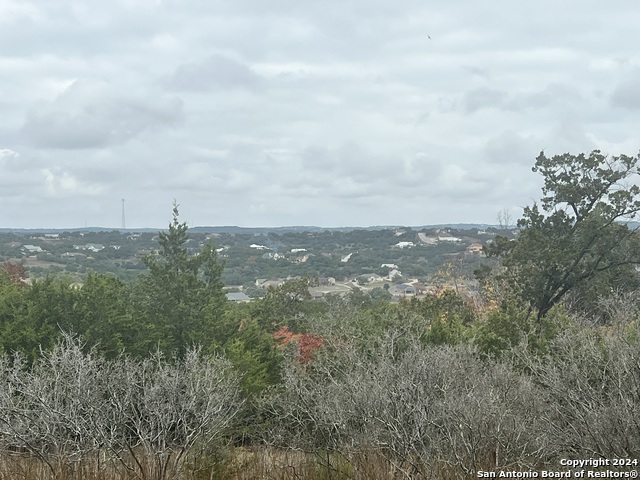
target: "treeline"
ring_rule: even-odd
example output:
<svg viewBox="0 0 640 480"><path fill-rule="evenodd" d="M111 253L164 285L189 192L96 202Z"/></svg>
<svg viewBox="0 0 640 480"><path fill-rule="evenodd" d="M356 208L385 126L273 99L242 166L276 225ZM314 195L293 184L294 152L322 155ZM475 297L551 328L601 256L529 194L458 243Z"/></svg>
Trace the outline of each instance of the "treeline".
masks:
<svg viewBox="0 0 640 480"><path fill-rule="evenodd" d="M26 286L20 266L5 264L0 279L0 478L194 479L199 478L362 478L470 478L482 471L558 470L560 458L640 458L640 298L637 265L640 258L638 235L617 221L640 211L640 187L619 188L625 178L637 173L637 157L605 157L596 151L586 156L539 157L535 166L545 177L543 205L525 210L518 239L499 238L486 252L499 260L475 271L483 290L477 297L462 297L453 288L395 304L378 301L356 289L346 296L311 300L306 279L289 282L249 304L228 304L224 295L221 264L212 245L192 254L185 247L189 234L175 207L168 231L160 235L160 254L144 258L148 272L131 282L91 273L81 287L60 279L45 279Z"/></svg>
<svg viewBox="0 0 640 480"><path fill-rule="evenodd" d="M617 321L594 328L590 318L571 315L558 306L547 316L542 333L524 310L498 308L481 314L450 292L395 306L359 298L330 299L321 314L292 316L292 325L270 336L279 364L270 388L256 388L256 383L245 384L261 361L240 362L231 348L209 355L201 349L188 348L172 356L158 352L140 359L125 354L109 359L80 340L62 335L51 349L41 352L34 363L20 355L3 355L0 360L0 473L6 478L97 478L105 479L222 478L350 478L373 479L402 478L472 478L479 471L553 469L561 458L637 458L640 448L640 323L640 298L630 294L609 300L606 306ZM244 330L241 319L234 329Z"/></svg>

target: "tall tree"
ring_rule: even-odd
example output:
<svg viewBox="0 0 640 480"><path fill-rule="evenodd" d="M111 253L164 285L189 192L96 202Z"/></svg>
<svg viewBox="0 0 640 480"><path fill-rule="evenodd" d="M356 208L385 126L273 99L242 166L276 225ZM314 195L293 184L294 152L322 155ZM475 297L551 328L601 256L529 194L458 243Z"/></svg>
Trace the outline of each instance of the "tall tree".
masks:
<svg viewBox="0 0 640 480"><path fill-rule="evenodd" d="M187 224L179 220L179 206L174 201L172 221L167 232L160 232L159 239L160 249L158 255L147 255L143 261L149 269L149 274L143 277L139 288L136 302L146 323L149 335L145 339L148 348L152 349L157 347L183 354L192 343L206 343L210 340L207 336L212 327L208 324L222 314L226 300L221 279L223 267L212 244L207 244L197 253L191 255L186 245L189 239Z"/></svg>
<svg viewBox="0 0 640 480"><path fill-rule="evenodd" d="M540 208L536 203L524 209L524 215L517 223L522 232L515 241L500 237L486 250L489 255L501 257L506 268L505 276L521 298L528 303L539 319L543 317L570 292L595 282L608 286L600 289L599 294L610 293L610 286L605 280L625 277L638 278L633 267L640 263L640 242L635 230L630 229L626 222L636 217L640 209L640 186L631 182L638 174L638 156L607 156L596 150L588 154L571 155L567 153L549 158L541 151L532 170L545 177Z"/></svg>

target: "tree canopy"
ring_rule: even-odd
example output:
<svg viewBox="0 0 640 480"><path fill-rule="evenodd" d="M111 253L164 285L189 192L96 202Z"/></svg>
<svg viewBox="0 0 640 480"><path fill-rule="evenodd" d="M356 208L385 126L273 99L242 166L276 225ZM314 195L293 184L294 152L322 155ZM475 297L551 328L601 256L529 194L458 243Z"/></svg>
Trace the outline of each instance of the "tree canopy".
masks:
<svg viewBox="0 0 640 480"><path fill-rule="evenodd" d="M538 319L543 317L570 292L577 291L588 283L601 285L598 294L609 293L614 286L624 288L619 279L624 278L633 283L637 281L634 266L640 263L640 243L636 231L628 226L627 222L635 218L640 210L640 187L632 182L638 174L638 156L607 156L597 149L588 154L566 154L547 157L544 152L540 153L532 170L541 174L544 178L541 203L525 207L523 216L518 222L521 234L513 241L500 236L487 250L488 255L502 257L506 277L518 295L536 312Z"/></svg>
<svg viewBox="0 0 640 480"><path fill-rule="evenodd" d="M224 311L225 298L221 279L223 266L219 261L215 250L211 244L205 245L197 254L191 254L186 246L189 237L186 223L180 222L178 205L174 202L172 219L167 232L159 232L160 252L156 255L147 255L144 260L150 272L141 282L138 294L142 299L136 303L141 307L140 319L156 330L157 336L148 336L155 341L156 345L148 345L152 349L159 345L165 349L183 352L191 344L196 343Z"/></svg>

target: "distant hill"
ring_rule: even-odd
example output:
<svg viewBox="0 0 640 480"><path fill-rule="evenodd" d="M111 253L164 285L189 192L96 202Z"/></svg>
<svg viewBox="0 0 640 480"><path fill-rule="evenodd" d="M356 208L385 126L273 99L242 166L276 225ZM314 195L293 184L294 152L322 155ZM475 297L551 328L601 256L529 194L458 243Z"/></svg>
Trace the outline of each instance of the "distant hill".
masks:
<svg viewBox="0 0 640 480"><path fill-rule="evenodd" d="M376 231L403 228L410 228L414 230L441 228L450 228L458 230L481 229L492 227L491 225L481 224L450 223L452 224L445 224L414 226L398 225L383 225L363 227L349 227L290 226L272 227L251 227L229 226L189 226L189 231L195 233L253 234L283 233L292 232L322 232L326 231L347 232L360 230L369 231ZM0 232L5 232L31 234L57 233L68 232L110 232L114 231L131 232L158 232L167 228L128 228L84 227L82 228L66 228L62 229L48 228L0 228Z"/></svg>
<svg viewBox="0 0 640 480"><path fill-rule="evenodd" d="M132 229L109 228L101 227L83 227L79 228L62 228L58 229L52 228L0 228L0 232L5 233L41 234L48 233L77 232L89 232L93 233L100 232L111 232L115 231L132 232L156 232L161 229L150 228Z"/></svg>
<svg viewBox="0 0 640 480"><path fill-rule="evenodd" d="M273 233L304 232L322 232L326 231L347 232L359 230L375 231L405 228L410 228L414 230L448 228L459 230L484 229L493 227L499 229L498 225L467 223L447 223L441 224L414 226L398 225L383 225L364 227L335 227L301 226L261 227L217 226L189 226L189 231L195 233L253 234L257 235ZM40 233L85 232L110 232L114 231L131 232L158 232L167 228L127 228L85 227L83 228L49 229L45 228L26 229L18 228L0 228L0 232L20 233L27 234ZM628 222L630 229L640 229L640 222Z"/></svg>

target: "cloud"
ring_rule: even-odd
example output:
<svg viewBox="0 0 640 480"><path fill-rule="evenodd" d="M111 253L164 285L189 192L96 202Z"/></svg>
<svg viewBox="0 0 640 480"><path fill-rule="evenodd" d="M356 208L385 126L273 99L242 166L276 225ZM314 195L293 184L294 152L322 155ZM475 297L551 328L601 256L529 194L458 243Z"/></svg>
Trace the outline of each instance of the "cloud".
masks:
<svg viewBox="0 0 640 480"><path fill-rule="evenodd" d="M35 193L40 185L40 180L37 175L34 175L34 169L38 167L38 162L28 158L24 158L21 154L11 149L0 149L0 192L2 192L0 199L16 200L16 198L29 197L33 197ZM9 211L5 211L4 214L9 214Z"/></svg>
<svg viewBox="0 0 640 480"><path fill-rule="evenodd" d="M623 108L631 110L640 110L640 75L634 79L629 80L618 85L611 94L611 103L614 107Z"/></svg>
<svg viewBox="0 0 640 480"><path fill-rule="evenodd" d="M548 138L549 143L548 150L551 152L563 153L568 152L572 153L581 152L587 152L596 149L598 146L594 143L592 135L586 131L585 126L578 119L574 119L561 122L553 127Z"/></svg>
<svg viewBox="0 0 640 480"><path fill-rule="evenodd" d="M532 165L536 156L544 147L544 145L539 145L540 142L531 138L526 138L516 132L511 130L507 130L489 140L486 144L483 150L483 156L489 164L504 166L511 165Z"/></svg>
<svg viewBox="0 0 640 480"><path fill-rule="evenodd" d="M223 55L214 55L200 63L188 63L180 65L164 82L167 87L172 90L187 92L205 92L213 90L224 90L243 89L254 91L262 90L265 86L265 79L244 64Z"/></svg>
<svg viewBox="0 0 640 480"><path fill-rule="evenodd" d="M466 93L463 97L462 102L465 111L471 113L482 109L493 108L501 109L505 105L508 98L505 92L487 88L479 88Z"/></svg>
<svg viewBox="0 0 640 480"><path fill-rule="evenodd" d="M30 109L22 129L24 135L35 146L41 148L72 149L101 148L125 143L145 131L162 129L178 125L182 118L182 102L176 98L152 98L145 96L134 96L117 93L105 82L76 81L51 102L41 102Z"/></svg>
<svg viewBox="0 0 640 480"><path fill-rule="evenodd" d="M172 198L178 198L190 220L200 224L418 224L451 221L494 221L497 210L527 203L539 195L538 177L529 170L541 148L551 154L600 148L615 153L638 152L637 113L640 108L640 58L638 54L640 2L602 6L571 0L560 8L549 0L527 5L495 0L465 8L449 3L332 0L328 2L180 0L85 0L0 0L0 112L0 197L5 225L119 225L121 198L126 198L130 225L163 227L169 219Z"/></svg>
<svg viewBox="0 0 640 480"><path fill-rule="evenodd" d="M518 110L538 108L536 109L549 108L556 109L560 108L567 109L584 104L585 100L578 89L575 86L557 83L552 83L540 90L527 92L514 95L510 103L513 109Z"/></svg>
<svg viewBox="0 0 640 480"><path fill-rule="evenodd" d="M555 110L559 108L568 109L584 104L584 99L576 88L565 84L554 83L546 85L543 89L505 91L483 87L466 92L461 98L461 104L464 111L470 113L490 109L517 112L536 109L550 109Z"/></svg>
<svg viewBox="0 0 640 480"><path fill-rule="evenodd" d="M19 154L13 150L4 148L6 149L0 149L0 165L9 166L13 164L17 161Z"/></svg>
<svg viewBox="0 0 640 480"><path fill-rule="evenodd" d="M51 196L99 196L104 190L103 185L84 182L68 172L55 172L50 169L43 169L41 172L44 177L44 180L47 194Z"/></svg>

